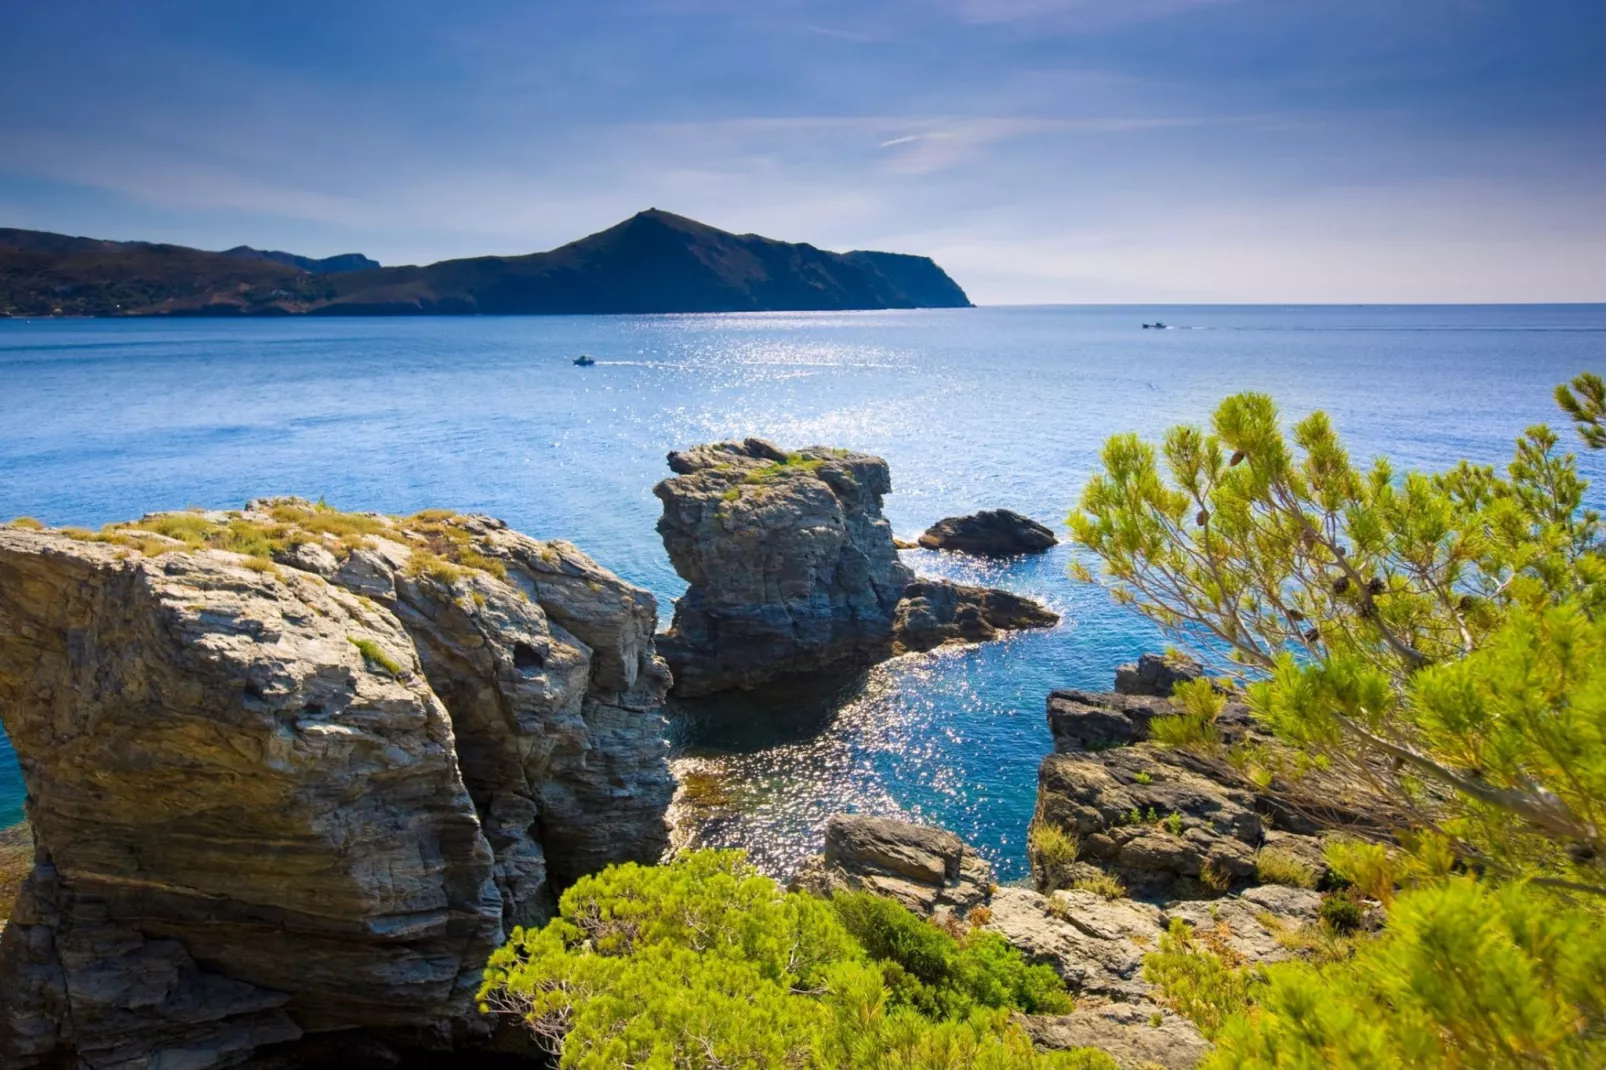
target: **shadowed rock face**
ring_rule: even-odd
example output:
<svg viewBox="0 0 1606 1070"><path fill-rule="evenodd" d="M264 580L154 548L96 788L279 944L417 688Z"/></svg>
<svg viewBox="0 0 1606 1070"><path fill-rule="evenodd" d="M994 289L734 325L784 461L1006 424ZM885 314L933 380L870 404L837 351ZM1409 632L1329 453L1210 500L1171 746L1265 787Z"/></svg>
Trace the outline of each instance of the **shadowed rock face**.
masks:
<svg viewBox="0 0 1606 1070"><path fill-rule="evenodd" d="M1000 557L1043 552L1057 544L1057 539L1049 528L1027 517L1009 510L986 510L972 515L941 519L919 537L918 544L924 548L948 550L984 556Z"/></svg>
<svg viewBox="0 0 1606 1070"><path fill-rule="evenodd" d="M896 608L914 574L899 561L881 508L891 485L887 464L879 458L816 447L790 454L760 439L709 445L671 454L668 463L679 476L662 482L653 490L665 507L657 527L674 566L691 587L676 605L672 627L658 647L675 672L677 694L692 696L756 684L778 673L808 671L864 655L889 643Z"/></svg>
<svg viewBox="0 0 1606 1070"><path fill-rule="evenodd" d="M1036 603L1005 592L916 578L899 559L881 503L892 487L887 463L881 458L818 446L791 453L760 439L700 446L668 455L675 476L653 490L665 507L657 528L678 574L691 586L676 605L672 627L657 646L674 671L676 694L690 698L732 688L750 688L778 675L811 671L844 662L879 659L908 650L926 650L946 642L974 642L995 638L1001 630L1052 626L1060 618Z"/></svg>
<svg viewBox="0 0 1606 1070"><path fill-rule="evenodd" d="M36 861L0 940L0 1066L210 1068L237 1064L261 1047L355 1027L419 1042L448 1043L480 1028L470 1002L486 957L512 925L544 921L564 883L615 860L655 860L666 842L663 814L671 792L658 707L669 678L649 646L657 613L651 596L604 571L567 543L537 543L488 518L459 517L420 526L377 519L363 546L314 534L277 552L278 566L218 549L196 549L141 535L141 547L78 540L58 532L0 529L0 713L23 766ZM447 530L479 566L418 568ZM272 501L215 521L274 525Z"/></svg>

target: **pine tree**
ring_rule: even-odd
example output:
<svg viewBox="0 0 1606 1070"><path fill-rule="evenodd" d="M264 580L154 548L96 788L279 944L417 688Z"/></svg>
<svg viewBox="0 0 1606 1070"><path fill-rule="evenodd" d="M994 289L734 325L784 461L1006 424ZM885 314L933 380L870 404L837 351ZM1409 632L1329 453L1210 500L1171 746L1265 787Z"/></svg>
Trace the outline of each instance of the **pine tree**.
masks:
<svg viewBox="0 0 1606 1070"><path fill-rule="evenodd" d="M1077 542L1095 556L1114 595L1200 647L1225 651L1255 717L1314 766L1337 774L1400 820L1397 842L1416 853L1387 880L1409 885L1390 908L1386 934L1340 964L1274 967L1257 978L1250 1010L1223 1016L1221 1066L1606 1066L1599 937L1606 906L1606 547L1574 458L1545 425L1526 430L1504 472L1464 462L1442 473L1399 472L1384 458L1364 470L1354 465L1325 414L1315 412L1284 434L1275 405L1263 394L1241 394L1222 402L1209 428L1175 427L1158 448L1127 434L1111 440L1069 523ZM1556 392L1589 447L1606 446L1606 385L1587 373ZM1198 745L1210 725L1204 688L1166 729L1180 745Z"/></svg>

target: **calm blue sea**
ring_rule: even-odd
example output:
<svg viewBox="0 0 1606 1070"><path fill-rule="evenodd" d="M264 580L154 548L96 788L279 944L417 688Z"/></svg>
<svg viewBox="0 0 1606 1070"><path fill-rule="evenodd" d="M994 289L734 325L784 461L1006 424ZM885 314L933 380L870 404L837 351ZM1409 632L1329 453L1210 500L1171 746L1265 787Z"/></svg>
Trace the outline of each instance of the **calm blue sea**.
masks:
<svg viewBox="0 0 1606 1070"><path fill-rule="evenodd" d="M1514 307L1210 307L1026 308L872 313L637 317L260 320L247 322L0 321L0 517L28 514L55 524L95 525L157 509L234 506L260 494L321 495L342 508L408 512L434 505L494 513L536 536L564 536L661 597L664 619L681 589L654 531L665 452L701 441L758 434L788 446L819 443L878 453L891 461L895 491L886 506L897 532L910 537L941 516L1002 505L1056 524L1075 501L1107 435L1203 419L1223 394L1250 389L1272 392L1291 416L1326 408L1361 459L1384 450L1403 463L1442 468L1461 456L1500 463L1525 425L1555 419L1551 387L1583 369L1606 370L1606 306ZM706 805L686 836L745 847L778 872L815 845L824 816L839 807L918 815L956 830L1018 876L1039 761L1049 748L1042 703L1053 687L1107 687L1115 665L1163 642L1139 618L1066 578L1067 549L1031 561L988 567L910 551L916 570L1005 586L1040 597L1065 614L1059 629L978 648L903 659L816 694L727 700L676 717L675 752ZM0 741L0 826L19 818L23 788L9 749ZM598 359L590 370L569 364L582 351ZM1140 330L1157 317L1180 329ZM1598 480L1602 457L1583 465Z"/></svg>

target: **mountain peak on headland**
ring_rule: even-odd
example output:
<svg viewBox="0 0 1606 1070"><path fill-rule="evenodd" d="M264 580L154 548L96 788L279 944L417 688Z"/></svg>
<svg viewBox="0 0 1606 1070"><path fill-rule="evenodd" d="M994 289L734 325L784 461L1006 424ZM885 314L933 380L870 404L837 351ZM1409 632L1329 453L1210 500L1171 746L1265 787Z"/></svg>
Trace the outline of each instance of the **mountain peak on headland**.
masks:
<svg viewBox="0 0 1606 1070"><path fill-rule="evenodd" d="M107 242L29 231L0 230L0 313L16 316L85 315L296 315L697 313L747 311L822 311L971 306L963 290L928 257L869 251L838 253L752 234L734 234L671 212L649 207L620 223L547 252L450 260L429 265L383 268L356 253L319 260L242 246L220 253L138 242Z"/></svg>

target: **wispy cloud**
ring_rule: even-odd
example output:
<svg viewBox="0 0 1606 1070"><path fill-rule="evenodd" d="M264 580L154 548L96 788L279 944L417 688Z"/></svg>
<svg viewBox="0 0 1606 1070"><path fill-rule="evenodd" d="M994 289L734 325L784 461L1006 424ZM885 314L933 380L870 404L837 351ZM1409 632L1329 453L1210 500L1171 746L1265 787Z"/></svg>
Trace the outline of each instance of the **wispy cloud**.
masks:
<svg viewBox="0 0 1606 1070"><path fill-rule="evenodd" d="M1204 8L1238 2L1242 0L950 0L955 11L969 23L988 24L1033 21L1050 21L1062 27L1089 29L1155 20Z"/></svg>

